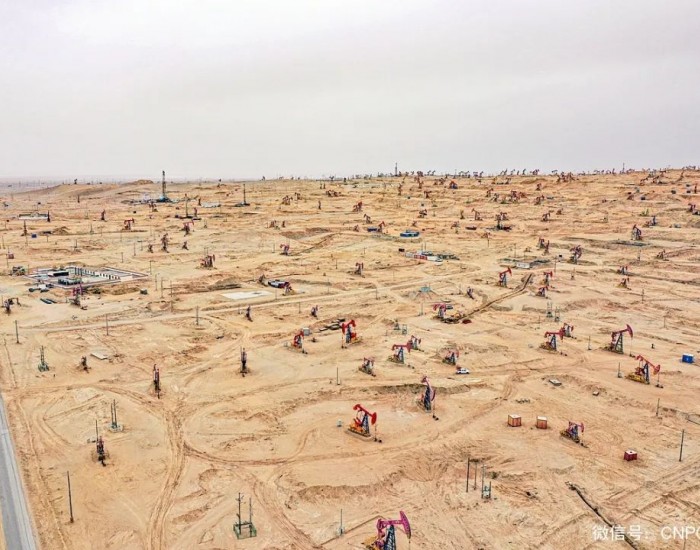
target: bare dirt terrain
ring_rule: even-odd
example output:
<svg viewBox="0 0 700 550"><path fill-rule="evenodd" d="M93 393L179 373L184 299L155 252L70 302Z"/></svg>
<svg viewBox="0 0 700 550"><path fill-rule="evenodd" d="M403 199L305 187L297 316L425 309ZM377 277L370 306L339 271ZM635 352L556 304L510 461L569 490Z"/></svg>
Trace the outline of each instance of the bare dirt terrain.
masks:
<svg viewBox="0 0 700 550"><path fill-rule="evenodd" d="M6 190L2 236L8 274L11 268L110 267L144 273L143 279L89 288L78 306L68 303L69 288L28 291L36 283L24 276L2 276L1 295L21 299L4 318L0 381L41 548L48 549L358 549L375 535L377 518L397 519L403 510L411 524L411 549L593 548L683 548L683 540L662 537L663 526L700 526L700 367L680 361L684 353L700 358L700 218L690 213L688 203L699 203L700 172L673 170L653 180L644 173L578 176L574 182L557 182L557 176L469 179L424 177L388 178L331 182L279 180L247 183L244 207L242 184L205 182L168 186L171 203L158 203L154 212L142 198L160 196L160 184L72 185L14 194ZM377 414L377 441L348 432L356 403ZM595 541L594 528L606 526L593 507L611 523L643 532L639 539ZM241 492L245 521L251 497L257 538L238 540L233 531ZM341 330L320 330L340 319L355 320L359 342L343 348ZM638 353L662 369L646 385L626 378L639 366ZM404 365L390 361L393 344L405 344L413 334L421 347L406 353ZM447 303L468 322L442 323L432 306ZM435 390L432 415L419 406L425 374ZM557 352L540 347L566 323L574 327L573 338L556 336ZM580 445L560 434L571 421L585 425ZM466 491L467 459L478 460L477 488ZM621 354L606 350L613 332L627 327ZM107 451L105 468L96 460L95 421ZM405 256L420 250L455 256L440 262ZM459 350L457 365L471 371L463 376L442 360L451 349ZM50 220L27 220L27 237L19 214L50 211ZM66 476L71 471L75 523L69 521ZM160 369L162 393L158 399L151 380L154 364ZM197 207L192 234L184 234L182 219ZM309 328L301 353L291 345L301 328ZM290 282L292 293L263 284L272 278ZM482 465L493 498L481 499ZM358 370L368 357L374 358L375 377ZM247 350L249 375L239 374L241 349ZM397 548L410 548L403 530L396 528ZM119 429L111 430L111 404L116 403ZM496 215L503 211L509 231L497 229ZM522 416L521 428L506 425L510 414ZM627 287L621 286L620 266L629 266ZM200 265L206 254L215 255L213 269ZM421 231L414 239L398 236L406 228ZM547 416L548 429L535 428L537 416ZM637 461L622 460L627 448L638 452ZM511 267L505 287L499 286L499 273ZM581 246L578 264L569 262L574 247ZM49 371L38 370L42 346ZM161 236L170 237L169 252L161 251ZM700 548L700 540L691 536L685 548ZM641 240L631 240L634 225L642 230ZM385 221L383 233L367 231ZM341 508L345 533L338 536ZM543 298L545 272L552 273ZM86 355L89 371L78 365Z"/></svg>

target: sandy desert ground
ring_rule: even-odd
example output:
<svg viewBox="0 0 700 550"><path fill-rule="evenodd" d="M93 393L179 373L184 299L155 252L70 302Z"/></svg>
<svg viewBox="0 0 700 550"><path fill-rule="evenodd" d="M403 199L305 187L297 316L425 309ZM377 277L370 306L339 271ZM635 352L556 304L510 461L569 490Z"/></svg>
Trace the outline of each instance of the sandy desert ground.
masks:
<svg viewBox="0 0 700 550"><path fill-rule="evenodd" d="M44 190L4 194L3 249L13 254L4 268L112 267L144 273L145 278L90 289L79 307L68 302L70 290L27 291L35 283L23 276L2 276L1 295L21 299L4 318L0 381L41 547L45 549L358 549L376 534L376 519L407 516L412 527L411 549L596 548L683 548L683 540L663 537L663 526L700 526L700 366L681 362L682 354L697 354L700 319L700 217L691 214L700 172L671 170L652 180L643 173L577 176L575 182L557 183L556 176L454 179L457 190L435 177L392 177L329 182L288 180L248 182L245 208L241 183L195 182L168 186L168 196L178 202L157 204L155 212L141 199L160 196L160 183L144 181L120 185L66 185ZM376 413L379 442L347 432L357 403ZM239 492L252 502L257 538L238 540L234 534ZM638 366L637 353L662 366L649 385L626 378ZM361 341L343 349L340 330L320 330L340 319L354 319ZM606 525L593 509L628 532L628 541L595 541L594 530ZM404 366L390 361L392 344L405 344L412 334L421 340L421 349L408 352ZM558 352L542 349L546 331L558 331L565 322L574 327L573 338L557 339ZM432 306L448 303L470 323L440 323ZM606 350L611 332L632 326L633 338L625 335L623 355ZM435 390L434 415L418 406L426 374ZM571 421L585 424L581 446L559 434ZM441 262L406 257L399 249L455 255ZM108 450L105 468L95 460L95 421ZM478 460L477 490L466 491L467 459ZM293 295L258 282L259 275L291 282ZM442 360L451 348L459 350L458 366L471 370L464 376ZM50 221L28 220L25 237L20 214L50 211ZM310 328L302 354L290 345L300 328ZM71 473L75 522L70 524L65 478ZM160 368L162 393L158 399L151 384L154 364ZM198 208L191 235L184 235L182 218ZM358 370L365 357L375 358L375 377ZM553 272L547 297L536 296L547 271ZM480 498L482 466L493 498ZM511 231L495 230L499 212L505 212ZM239 374L242 348L248 352L249 375ZM112 403L117 403L119 431L110 430ZM629 288L622 287L619 266L629 266ZM506 289L498 285L499 272L511 267ZM206 254L216 255L212 270L199 265ZM510 414L522 416L521 428L506 425ZM397 548L410 548L405 534L398 529ZM569 263L572 248L581 245L579 264ZM168 253L161 250L160 239L166 231L171 239ZM536 417L547 416L549 429L536 429ZM622 460L626 449L638 451L638 461ZM42 346L49 371L37 370ZM630 240L634 224L642 229L642 241ZM420 230L418 238L401 238L400 231ZM691 536L685 548L700 548L700 539ZM89 372L79 368L81 356L88 356ZM384 234L366 231L384 221ZM550 243L548 253L538 247L539 237ZM134 218L132 230L123 230L124 220ZM354 273L357 263L365 264L362 276ZM683 460L678 457L684 429ZM345 534L339 536L341 509ZM243 315L250 304L252 322Z"/></svg>

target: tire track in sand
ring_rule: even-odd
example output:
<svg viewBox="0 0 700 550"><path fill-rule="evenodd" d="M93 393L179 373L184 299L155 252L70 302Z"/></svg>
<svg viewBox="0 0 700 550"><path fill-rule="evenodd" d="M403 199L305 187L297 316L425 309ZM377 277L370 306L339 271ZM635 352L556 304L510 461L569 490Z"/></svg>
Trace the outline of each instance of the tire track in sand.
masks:
<svg viewBox="0 0 700 550"><path fill-rule="evenodd" d="M271 492L268 484L257 479L253 482L252 491L269 516L274 520L275 527L281 530L288 539L295 550L309 550L323 548L320 545L315 543L287 517L279 501Z"/></svg>
<svg viewBox="0 0 700 550"><path fill-rule="evenodd" d="M174 493L178 486L184 470L185 452L181 423L178 417L179 412L166 412L165 420L167 425L167 436L170 454L165 484L157 500L153 511L150 517L147 536L149 550L165 550L167 547L165 543L165 518L171 507Z"/></svg>

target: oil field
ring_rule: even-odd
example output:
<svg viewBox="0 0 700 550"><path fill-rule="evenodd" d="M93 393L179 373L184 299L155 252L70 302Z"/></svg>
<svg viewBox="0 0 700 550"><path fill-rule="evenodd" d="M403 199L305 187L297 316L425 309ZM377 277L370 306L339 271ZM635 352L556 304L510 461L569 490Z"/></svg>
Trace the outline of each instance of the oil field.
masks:
<svg viewBox="0 0 700 550"><path fill-rule="evenodd" d="M537 171L441 174L414 172L345 179L170 183L165 175L123 184L69 184L28 192L4 187L4 224L0 228L4 255L1 391L38 546L47 549L345 549L662 548L700 548L698 537L673 536L674 530L700 525L700 369L697 364L700 320L700 170L541 174Z"/></svg>

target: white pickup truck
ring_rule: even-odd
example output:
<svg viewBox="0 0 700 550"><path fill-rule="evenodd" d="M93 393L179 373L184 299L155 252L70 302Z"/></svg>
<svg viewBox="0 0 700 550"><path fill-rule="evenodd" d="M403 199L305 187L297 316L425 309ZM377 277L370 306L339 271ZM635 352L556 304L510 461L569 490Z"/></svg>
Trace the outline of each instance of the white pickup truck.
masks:
<svg viewBox="0 0 700 550"><path fill-rule="evenodd" d="M455 374L462 375L466 374L470 374L470 371L466 368L461 367L456 370Z"/></svg>

